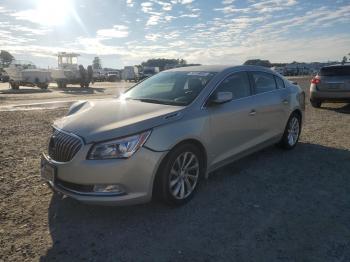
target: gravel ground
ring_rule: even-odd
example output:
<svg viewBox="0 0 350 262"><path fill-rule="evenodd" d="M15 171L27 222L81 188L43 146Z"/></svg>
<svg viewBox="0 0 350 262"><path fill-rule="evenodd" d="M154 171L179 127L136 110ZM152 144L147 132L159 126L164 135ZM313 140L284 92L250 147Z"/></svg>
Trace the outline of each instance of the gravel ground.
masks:
<svg viewBox="0 0 350 262"><path fill-rule="evenodd" d="M271 147L223 168L213 174L202 185L194 199L183 207L172 208L156 203L127 207L100 207L83 205L73 200L55 195L39 179L39 156L46 146L51 122L65 113L66 109L32 111L0 112L0 198L0 261L172 261L350 261L350 138L350 106L343 104L327 104L321 109L312 109L308 103L305 123L300 143L294 150L286 152L275 147ZM301 85L307 86L308 80L299 79Z"/></svg>
<svg viewBox="0 0 350 262"><path fill-rule="evenodd" d="M122 82L96 82L90 86L90 88L86 89L76 85L69 85L66 89L61 89L57 88L56 84L51 83L48 89L44 90L40 89L36 87L22 87L18 90L9 89L9 83L0 83L0 107L3 106L15 104L24 104L41 102L60 101L69 101L81 99L89 99L102 98L114 96L118 93L135 84L134 83L126 82Z"/></svg>

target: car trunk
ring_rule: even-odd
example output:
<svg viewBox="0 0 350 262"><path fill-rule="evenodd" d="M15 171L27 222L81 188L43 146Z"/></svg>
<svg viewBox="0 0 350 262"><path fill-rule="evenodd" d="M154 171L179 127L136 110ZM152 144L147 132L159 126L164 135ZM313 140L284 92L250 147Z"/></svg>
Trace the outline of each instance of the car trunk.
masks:
<svg viewBox="0 0 350 262"><path fill-rule="evenodd" d="M317 84L317 88L321 91L328 91L343 92L350 91L350 66L331 66L329 67L325 67L321 69L320 76L320 82L321 83Z"/></svg>

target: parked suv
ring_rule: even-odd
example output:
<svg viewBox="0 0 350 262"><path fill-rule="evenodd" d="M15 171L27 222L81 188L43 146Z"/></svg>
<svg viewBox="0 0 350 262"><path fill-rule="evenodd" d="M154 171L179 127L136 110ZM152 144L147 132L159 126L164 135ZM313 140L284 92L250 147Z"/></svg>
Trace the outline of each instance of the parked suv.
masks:
<svg viewBox="0 0 350 262"><path fill-rule="evenodd" d="M263 67L249 66L226 67L222 66L201 66L180 68L162 72L133 86L118 98L101 101L86 101L78 102L71 107L67 116L55 122L47 153L43 155L41 166L41 175L54 190L81 201L90 203L120 205L146 202L156 195L167 203L177 205L182 204L191 199L201 180L207 177L209 173L232 161L276 143L287 149L293 149L298 141L302 124L305 102L305 95L298 85L294 85L277 73Z"/></svg>
<svg viewBox="0 0 350 262"><path fill-rule="evenodd" d="M328 66L321 68L319 74L314 77L311 81L310 92L310 101L313 107L319 108L323 102L350 102L350 64L343 65L334 65Z"/></svg>

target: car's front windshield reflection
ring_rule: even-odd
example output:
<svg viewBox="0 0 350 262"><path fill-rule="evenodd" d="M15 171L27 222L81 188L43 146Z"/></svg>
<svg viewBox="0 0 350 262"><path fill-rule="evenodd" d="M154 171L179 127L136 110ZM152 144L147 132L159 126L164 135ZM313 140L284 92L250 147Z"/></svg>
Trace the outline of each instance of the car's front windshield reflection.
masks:
<svg viewBox="0 0 350 262"><path fill-rule="evenodd" d="M189 105L199 94L216 73L210 72L202 72L180 71L176 71L174 72L162 72L138 84L127 91L123 96L126 99L139 100L143 102L168 104L171 105Z"/></svg>

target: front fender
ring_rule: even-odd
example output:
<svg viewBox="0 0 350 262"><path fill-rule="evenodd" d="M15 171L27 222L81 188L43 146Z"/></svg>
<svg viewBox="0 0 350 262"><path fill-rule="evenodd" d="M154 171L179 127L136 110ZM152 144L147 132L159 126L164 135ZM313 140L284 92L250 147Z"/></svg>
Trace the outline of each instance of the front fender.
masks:
<svg viewBox="0 0 350 262"><path fill-rule="evenodd" d="M150 137L146 142L145 146L152 150L157 151L169 151L178 144L185 140L191 139L196 140L202 144L206 148L207 146L205 141L209 141L209 134L210 130L208 125L210 125L206 117L200 117L193 119L184 119L165 125L154 128Z"/></svg>

